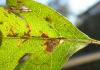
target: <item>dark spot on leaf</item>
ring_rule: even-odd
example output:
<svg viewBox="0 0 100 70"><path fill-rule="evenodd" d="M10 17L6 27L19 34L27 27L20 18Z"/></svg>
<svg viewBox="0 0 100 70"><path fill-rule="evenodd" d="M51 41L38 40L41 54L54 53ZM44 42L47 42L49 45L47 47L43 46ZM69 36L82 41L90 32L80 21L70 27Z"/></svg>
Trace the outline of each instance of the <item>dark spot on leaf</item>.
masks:
<svg viewBox="0 0 100 70"><path fill-rule="evenodd" d="M8 17L7 13L3 12L6 17Z"/></svg>
<svg viewBox="0 0 100 70"><path fill-rule="evenodd" d="M24 32L24 36L30 37L30 33L32 28L31 27L29 24L26 24L26 28L29 30L26 32Z"/></svg>
<svg viewBox="0 0 100 70"><path fill-rule="evenodd" d="M34 58L37 60L40 58L37 56Z"/></svg>
<svg viewBox="0 0 100 70"><path fill-rule="evenodd" d="M53 25L56 26L56 24Z"/></svg>
<svg viewBox="0 0 100 70"><path fill-rule="evenodd" d="M53 28L53 27L49 25L48 25L52 30Z"/></svg>
<svg viewBox="0 0 100 70"><path fill-rule="evenodd" d="M50 17L48 15L45 19L47 22L51 23L52 21Z"/></svg>
<svg viewBox="0 0 100 70"><path fill-rule="evenodd" d="M17 23L19 26L21 25L17 22Z"/></svg>
<svg viewBox="0 0 100 70"><path fill-rule="evenodd" d="M49 62L46 63L45 61L42 65L46 65L49 66Z"/></svg>
<svg viewBox="0 0 100 70"><path fill-rule="evenodd" d="M17 37L18 35L18 33L15 34L15 33L11 34L8 34L7 37Z"/></svg>
<svg viewBox="0 0 100 70"><path fill-rule="evenodd" d="M8 28L7 26L6 28Z"/></svg>
<svg viewBox="0 0 100 70"><path fill-rule="evenodd" d="M30 33L29 35L30 30L29 32L25 33L27 32L24 32L24 36L30 37Z"/></svg>
<svg viewBox="0 0 100 70"><path fill-rule="evenodd" d="M1 22L0 20L0 24L3 24L2 20Z"/></svg>
<svg viewBox="0 0 100 70"><path fill-rule="evenodd" d="M66 26L66 24L63 25Z"/></svg>
<svg viewBox="0 0 100 70"><path fill-rule="evenodd" d="M41 33L41 37L44 38L49 38L49 37L45 32L41 31L38 31Z"/></svg>
<svg viewBox="0 0 100 70"><path fill-rule="evenodd" d="M31 53L27 53L25 54L19 59L19 63L22 62L26 61L29 57L30 57Z"/></svg>
<svg viewBox="0 0 100 70"><path fill-rule="evenodd" d="M0 47L2 43L2 32L0 30Z"/></svg>
<svg viewBox="0 0 100 70"><path fill-rule="evenodd" d="M12 14L10 13L12 12L8 11L9 14Z"/></svg>
<svg viewBox="0 0 100 70"><path fill-rule="evenodd" d="M60 40L61 39L48 39L44 41L42 45L42 46L45 45L46 47L45 52L50 53L52 53L53 52L55 47L59 44Z"/></svg>

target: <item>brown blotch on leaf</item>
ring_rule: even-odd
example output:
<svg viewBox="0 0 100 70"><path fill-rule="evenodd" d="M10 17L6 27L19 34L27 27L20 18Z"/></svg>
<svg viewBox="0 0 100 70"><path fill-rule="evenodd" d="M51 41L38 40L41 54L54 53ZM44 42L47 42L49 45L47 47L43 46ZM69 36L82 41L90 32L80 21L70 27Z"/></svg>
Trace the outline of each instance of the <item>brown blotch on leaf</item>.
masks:
<svg viewBox="0 0 100 70"><path fill-rule="evenodd" d="M26 32L24 32L24 36L21 37L30 37L30 33L32 28L31 28L30 24L26 24L26 28L29 30Z"/></svg>
<svg viewBox="0 0 100 70"><path fill-rule="evenodd" d="M41 31L38 31L41 33L41 37L44 38L49 38L49 37L45 32Z"/></svg>
<svg viewBox="0 0 100 70"><path fill-rule="evenodd" d="M0 30L0 47L2 43L2 32Z"/></svg>
<svg viewBox="0 0 100 70"><path fill-rule="evenodd" d="M11 37L17 37L18 35L18 33L14 33L13 31L15 28L16 27L12 24L10 24L11 28L10 29L10 33L6 36Z"/></svg>
<svg viewBox="0 0 100 70"><path fill-rule="evenodd" d="M47 22L51 23L52 21L50 17L48 16L45 18L44 18Z"/></svg>
<svg viewBox="0 0 100 70"><path fill-rule="evenodd" d="M11 34L8 34L7 37L17 37L18 35L18 33L15 34L15 33Z"/></svg>
<svg viewBox="0 0 100 70"><path fill-rule="evenodd" d="M29 24L26 24L26 28L29 30L26 32L24 32L24 36L30 37L30 33L32 28L31 27Z"/></svg>
<svg viewBox="0 0 100 70"><path fill-rule="evenodd" d="M45 45L46 47L45 52L50 53L52 53L53 52L55 47L59 44L60 40L61 39L48 39L44 41L42 45L42 46Z"/></svg>

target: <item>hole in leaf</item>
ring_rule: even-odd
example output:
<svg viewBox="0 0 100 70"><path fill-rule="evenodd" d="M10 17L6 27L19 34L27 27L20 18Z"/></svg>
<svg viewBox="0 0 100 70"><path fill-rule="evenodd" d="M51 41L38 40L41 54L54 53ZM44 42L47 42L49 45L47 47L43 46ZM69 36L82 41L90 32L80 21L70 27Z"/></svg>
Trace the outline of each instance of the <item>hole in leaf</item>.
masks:
<svg viewBox="0 0 100 70"><path fill-rule="evenodd" d="M26 53L26 54L22 56L19 60L19 64L16 66L14 70L20 70L21 67L26 60L28 60L28 59L31 55L31 53Z"/></svg>
<svg viewBox="0 0 100 70"><path fill-rule="evenodd" d="M24 62L30 57L31 53L27 53L21 57L19 61L19 63L22 62Z"/></svg>
<svg viewBox="0 0 100 70"><path fill-rule="evenodd" d="M19 7L15 6L11 6L10 9L13 10L20 10L22 12L31 12L33 11L25 6L17 6Z"/></svg>

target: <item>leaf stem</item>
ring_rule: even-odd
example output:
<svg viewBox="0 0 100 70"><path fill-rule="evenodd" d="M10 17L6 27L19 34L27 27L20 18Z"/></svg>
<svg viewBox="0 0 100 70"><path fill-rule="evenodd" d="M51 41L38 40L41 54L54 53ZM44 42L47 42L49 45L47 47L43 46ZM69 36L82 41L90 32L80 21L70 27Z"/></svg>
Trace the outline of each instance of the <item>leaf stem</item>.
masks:
<svg viewBox="0 0 100 70"><path fill-rule="evenodd" d="M93 39L91 39L91 43L95 44L99 44L100 46L100 41Z"/></svg>

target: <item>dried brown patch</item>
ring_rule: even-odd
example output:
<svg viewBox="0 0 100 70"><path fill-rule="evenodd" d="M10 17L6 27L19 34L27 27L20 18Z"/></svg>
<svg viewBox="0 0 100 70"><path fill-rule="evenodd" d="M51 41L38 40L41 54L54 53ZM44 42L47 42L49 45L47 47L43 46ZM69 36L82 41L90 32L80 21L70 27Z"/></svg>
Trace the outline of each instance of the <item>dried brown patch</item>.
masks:
<svg viewBox="0 0 100 70"><path fill-rule="evenodd" d="M29 30L26 32L24 32L24 37L27 37L25 36L30 37L30 33L32 28L31 28L30 24L26 24L26 28Z"/></svg>
<svg viewBox="0 0 100 70"><path fill-rule="evenodd" d="M59 44L60 40L61 39L48 39L44 41L42 45L42 46L45 45L46 47L45 52L50 53L52 53L53 52L55 47Z"/></svg>
<svg viewBox="0 0 100 70"><path fill-rule="evenodd" d="M16 27L12 24L10 24L11 28L10 29L10 33L6 36L11 37L17 37L18 35L18 33L14 33L14 31L13 31Z"/></svg>
<svg viewBox="0 0 100 70"><path fill-rule="evenodd" d="M8 17L7 13L3 12L6 17Z"/></svg>
<svg viewBox="0 0 100 70"><path fill-rule="evenodd" d="M20 45L30 39L31 35L30 37L31 27L29 24L26 24L26 28L29 30L26 32L24 32L24 35L20 37L20 39L17 44L19 48L20 46Z"/></svg>
<svg viewBox="0 0 100 70"><path fill-rule="evenodd" d="M38 31L41 33L41 37L44 38L49 38L49 37L45 32L41 31Z"/></svg>

